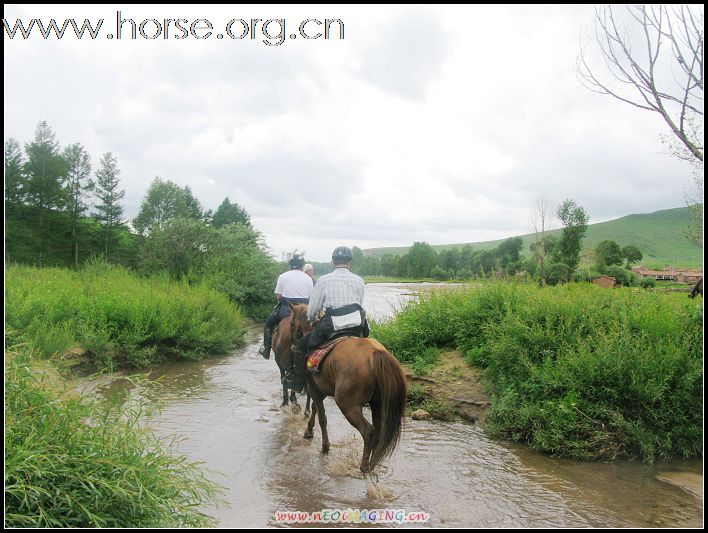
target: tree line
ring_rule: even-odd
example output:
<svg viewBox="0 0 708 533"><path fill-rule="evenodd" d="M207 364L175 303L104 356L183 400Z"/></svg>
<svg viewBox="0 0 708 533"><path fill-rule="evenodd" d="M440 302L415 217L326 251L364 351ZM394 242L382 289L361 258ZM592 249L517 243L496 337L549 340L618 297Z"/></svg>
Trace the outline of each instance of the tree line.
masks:
<svg viewBox="0 0 708 533"><path fill-rule="evenodd" d="M103 153L96 171L92 175L91 157L81 143L68 144L63 150L51 128L43 121L38 124L34 139L22 148L13 138L5 140L5 197L6 219L5 261L42 266L79 267L88 260L97 256L106 261L122 264L144 275L164 274L189 283L205 283L226 293L250 314L259 315L272 304L272 282L283 267L270 257L262 235L252 227L247 210L227 197L215 210L205 209L187 186L181 187L168 179L156 177L149 186L137 216L129 223L125 220L122 202L125 192L120 186L120 171L117 158L111 152Z"/></svg>
<svg viewBox="0 0 708 533"><path fill-rule="evenodd" d="M621 284L630 285L636 282L630 267L642 259L642 252L634 245L621 246L611 239L602 242L591 252L592 258L587 267L581 269L582 242L587 230L589 218L587 212L572 199L567 199L554 212L563 225L560 237L546 234L545 230L548 226L548 210L544 203L545 224L537 226L536 238L530 247L530 255L522 255L523 243L522 237L513 237L505 240L493 249L476 249L470 244L437 252L431 245L425 242L415 242L404 255L366 256L359 247L353 247L353 272L363 276L379 276L409 279L434 279L440 281L465 280L477 278L497 278L522 275L536 279L542 284L555 284L572 281L588 281L601 274L611 275ZM325 263L315 263L315 274L322 274L329 271L330 266Z"/></svg>

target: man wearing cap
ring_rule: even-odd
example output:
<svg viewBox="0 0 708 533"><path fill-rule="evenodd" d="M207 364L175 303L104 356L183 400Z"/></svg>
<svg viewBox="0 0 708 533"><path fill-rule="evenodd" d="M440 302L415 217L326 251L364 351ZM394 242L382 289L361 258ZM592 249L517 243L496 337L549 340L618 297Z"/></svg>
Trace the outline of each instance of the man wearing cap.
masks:
<svg viewBox="0 0 708 533"><path fill-rule="evenodd" d="M303 270L306 274L312 278L313 282L313 287L316 282L314 278L314 268L312 264L308 263L304 265Z"/></svg>
<svg viewBox="0 0 708 533"><path fill-rule="evenodd" d="M313 281L311 277L303 272L304 260L301 256L295 255L290 261L291 270L282 274L278 277L275 289L275 293L278 303L271 314L266 320L264 328L264 342L258 352L266 359L269 359L270 355L272 336L272 330L275 326L281 320L290 314L290 309L287 303L298 304L307 304L313 288Z"/></svg>
<svg viewBox="0 0 708 533"><path fill-rule="evenodd" d="M289 372L283 379L297 391L301 391L304 385L305 369L305 356L327 340L334 333L341 331L361 336L367 337L369 332L363 305L365 285L363 279L350 271L352 264L352 252L348 247L340 246L332 253L333 272L319 278L311 295L308 309L307 318L310 323L315 323L314 329L307 335L303 336L293 347L295 356L294 372ZM324 311L324 317L318 320L322 311Z"/></svg>

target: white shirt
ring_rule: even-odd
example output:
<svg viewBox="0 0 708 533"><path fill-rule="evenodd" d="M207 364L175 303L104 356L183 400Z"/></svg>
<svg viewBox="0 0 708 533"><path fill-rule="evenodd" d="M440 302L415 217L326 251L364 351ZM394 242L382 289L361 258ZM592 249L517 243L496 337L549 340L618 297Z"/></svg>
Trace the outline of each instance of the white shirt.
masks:
<svg viewBox="0 0 708 533"><path fill-rule="evenodd" d="M279 275L277 282L276 287L274 292L285 298L309 298L313 289L313 281L311 277L306 274L301 270L294 269Z"/></svg>

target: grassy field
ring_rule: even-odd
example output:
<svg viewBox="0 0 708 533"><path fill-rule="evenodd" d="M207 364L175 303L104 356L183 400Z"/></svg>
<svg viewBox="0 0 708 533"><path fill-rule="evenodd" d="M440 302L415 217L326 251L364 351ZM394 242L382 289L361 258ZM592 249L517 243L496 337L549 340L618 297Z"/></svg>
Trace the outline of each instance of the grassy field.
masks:
<svg viewBox="0 0 708 533"><path fill-rule="evenodd" d="M56 268L38 269L26 266L9 266L6 271L6 336L8 344L27 343L43 357L63 354L71 350L82 353L89 362L101 369L112 370L119 367L145 367L167 358L200 358L209 354L224 353L243 340L245 328L241 313L224 294L202 286L194 287L164 278L142 278L119 266L93 263L79 271Z"/></svg>
<svg viewBox="0 0 708 533"><path fill-rule="evenodd" d="M685 294L667 294L631 288L607 290L586 283L540 288L533 284L498 282L461 290L437 291L408 306L391 321L375 325L371 334L383 342L399 359L423 370L433 364L438 350L446 346L459 349L471 365L483 368L494 396L493 405L485 426L492 435L527 443L534 448L555 455L590 460L639 457L648 462L676 457L694 457L702 455L703 361L702 301L689 300Z"/></svg>
<svg viewBox="0 0 708 533"><path fill-rule="evenodd" d="M702 250L693 244L684 237L683 232L688 223L688 208L675 208L647 214L639 214L629 215L615 220L589 225L587 234L583 242L584 251L594 249L602 240L614 240L622 246L631 245L637 246L645 256L641 263L654 268L662 268L667 265L685 268L702 268ZM380 256L385 254L404 255L410 247L392 247L390 248L377 248L364 250L365 255ZM482 250L493 249L499 246L504 240L468 243L475 249ZM530 246L535 240L535 234L521 235L524 243L523 253L530 256ZM462 247L466 243L433 245L438 254L442 250ZM560 236L561 229L549 231L550 235Z"/></svg>

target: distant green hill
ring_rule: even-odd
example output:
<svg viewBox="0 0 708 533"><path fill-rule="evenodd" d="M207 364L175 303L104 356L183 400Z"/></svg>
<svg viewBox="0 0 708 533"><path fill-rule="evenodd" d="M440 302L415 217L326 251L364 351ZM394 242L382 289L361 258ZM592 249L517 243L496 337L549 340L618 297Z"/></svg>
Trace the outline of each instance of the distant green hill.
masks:
<svg viewBox="0 0 708 533"><path fill-rule="evenodd" d="M668 265L679 267L702 267L702 250L684 237L683 232L688 223L688 207L657 211L649 214L633 214L611 221L589 225L587 233L583 242L584 252L594 249L600 241L609 239L617 242L620 246L633 245L638 247L644 255L643 264L653 267L661 267ZM454 244L431 245L438 252L448 249L458 248L470 243L475 249L483 250L496 248L504 239L491 241ZM407 253L409 247L367 248L362 252L368 256L382 256L386 254L401 255ZM535 234L520 235L524 242L524 253L530 255L530 244L536 240ZM560 236L561 228L547 233Z"/></svg>

